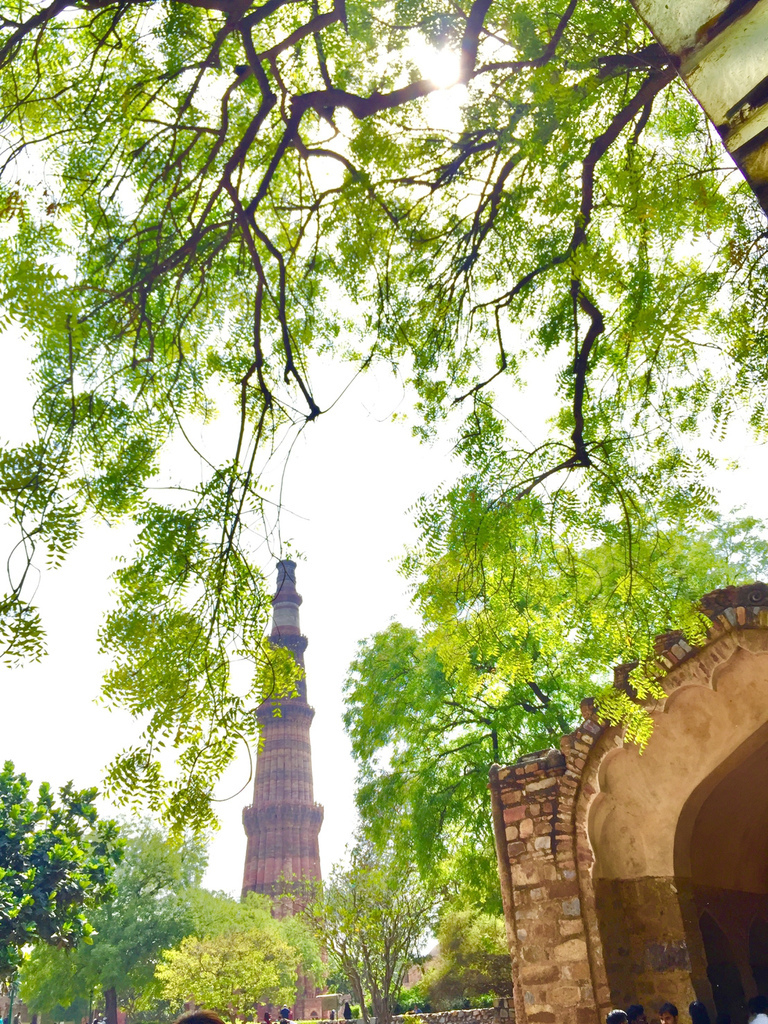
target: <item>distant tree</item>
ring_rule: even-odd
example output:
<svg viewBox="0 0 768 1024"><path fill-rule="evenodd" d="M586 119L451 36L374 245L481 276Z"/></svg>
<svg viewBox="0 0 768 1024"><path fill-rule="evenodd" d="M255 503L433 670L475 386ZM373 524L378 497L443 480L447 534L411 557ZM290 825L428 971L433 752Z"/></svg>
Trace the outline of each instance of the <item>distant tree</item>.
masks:
<svg viewBox="0 0 768 1024"><path fill-rule="evenodd" d="M348 868L336 867L304 912L340 972L347 978L367 1024L369 1003L379 1024L388 1024L406 972L420 956L420 947L434 920L438 895L423 884L417 872L394 856L391 849L380 853L367 844L354 849Z"/></svg>
<svg viewBox="0 0 768 1024"><path fill-rule="evenodd" d="M100 912L96 909L116 896L112 874L122 855L122 844L116 823L110 820L99 821L95 804L96 788L76 791L70 783L63 787L56 798L47 782L40 785L36 799L30 796L31 784L25 775L17 773L12 762L6 761L0 774L0 980L8 979L23 961L22 949L26 946L41 943L64 950L92 942L93 920Z"/></svg>
<svg viewBox="0 0 768 1024"><path fill-rule="evenodd" d="M112 902L93 916L95 931L92 944L70 952L41 948L33 954L22 975L22 996L33 1011L48 1011L57 1003L88 997L94 991L103 995L108 1024L116 1024L118 1002L134 1005L140 996L150 994L154 984L154 972L162 951L174 945L193 930L195 925L191 894L199 884L205 861L198 842L180 845L169 840L163 831L148 822L129 833L125 847L125 858L115 874L116 895Z"/></svg>
<svg viewBox="0 0 768 1024"><path fill-rule="evenodd" d="M635 564L627 564L612 543L595 544L579 529L555 543L527 530L518 504L499 504L478 479L467 481L422 508L423 544L410 555L405 567L417 584L417 605L423 616L420 630L394 623L360 645L345 687L345 722L360 770L356 798L367 833L380 845L390 842L414 856L422 872L484 910L501 912L487 782L490 765L511 761L529 751L552 745L577 722L581 699L596 694L605 717L625 720L629 737L645 742L651 725L649 715L623 691L608 685L613 664L640 661L632 680L641 696L658 695L652 646L657 631L682 627L694 642L704 627L695 603L707 590L768 575L768 547L760 523L753 519L715 520L698 532L670 522L661 534L649 523L633 537Z"/></svg>
<svg viewBox="0 0 768 1024"><path fill-rule="evenodd" d="M189 936L176 948L165 952L155 972L163 998L179 1001L192 999L234 1020L251 1014L257 1003L293 1002L296 994L298 969L306 977L321 978L323 966L318 945L304 920L292 916L279 921L272 915L272 902L264 896L249 892L240 903L224 895L200 890L194 896L195 934Z"/></svg>
<svg viewBox="0 0 768 1024"><path fill-rule="evenodd" d="M189 936L175 949L166 951L155 971L165 998L180 1001L193 1000L235 1022L252 1014L257 1004L293 1002L296 994L296 971L298 960L296 950L283 940L276 929L253 928L242 931L232 931L205 939Z"/></svg>
<svg viewBox="0 0 768 1024"><path fill-rule="evenodd" d="M437 1009L450 1009L460 1000L488 996L508 996L512 994L511 959L507 943L504 918L500 916L479 912L474 908L450 909L442 915L437 932L439 948L436 960L428 965L420 988L425 991L431 1004Z"/></svg>
<svg viewBox="0 0 768 1024"><path fill-rule="evenodd" d="M240 902L224 894L199 889L192 894L192 903L194 922L194 935L200 939L215 939L220 936L243 932L274 937L290 946L295 963L305 976L320 981L326 970L315 935L303 916L290 916L277 920L273 914L273 901L266 896L251 892L246 893Z"/></svg>

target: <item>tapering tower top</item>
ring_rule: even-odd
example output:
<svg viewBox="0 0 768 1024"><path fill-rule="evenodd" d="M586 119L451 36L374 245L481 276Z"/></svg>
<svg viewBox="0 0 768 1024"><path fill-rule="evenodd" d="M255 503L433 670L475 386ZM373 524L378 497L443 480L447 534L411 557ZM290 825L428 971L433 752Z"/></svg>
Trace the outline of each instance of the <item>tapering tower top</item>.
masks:
<svg viewBox="0 0 768 1024"><path fill-rule="evenodd" d="M307 638L301 634L299 609L303 599L296 589L296 563L288 559L277 561L277 582L276 591L272 599L273 614L270 640L273 645L283 647L291 650L297 663L304 670L304 653L308 643ZM298 693L294 700L306 701L306 682L303 676L297 686Z"/></svg>

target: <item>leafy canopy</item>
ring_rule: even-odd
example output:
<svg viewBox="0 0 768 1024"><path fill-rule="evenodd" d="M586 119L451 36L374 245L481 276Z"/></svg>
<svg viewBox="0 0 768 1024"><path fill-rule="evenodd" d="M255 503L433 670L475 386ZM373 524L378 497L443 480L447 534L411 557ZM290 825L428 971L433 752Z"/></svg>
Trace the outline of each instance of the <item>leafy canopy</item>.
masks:
<svg viewBox="0 0 768 1024"><path fill-rule="evenodd" d="M248 892L241 904L222 896L201 890L197 897L195 934L187 937L174 949L166 951L155 971L163 997L179 1004L191 998L233 1022L251 1014L256 1004L292 1003L296 997L298 967L306 978L320 977L323 969L318 947L305 922L301 918L274 919L269 898Z"/></svg>
<svg viewBox="0 0 768 1024"><path fill-rule="evenodd" d="M747 582L768 572L768 544L756 519L715 520L708 531L690 535L682 525L661 536L651 529L633 537L634 567L608 544L580 547L576 531L552 543L519 525L521 505L498 506L475 478L421 509L426 543L412 554L406 568L419 578L415 595L424 620L421 631L396 623L360 644L347 681L345 722L359 768L357 802L368 834L379 844L393 841L404 856L414 856L424 876L443 880L466 902L500 912L487 777L492 763L507 763L532 750L558 745L561 735L576 726L581 700L597 694L603 715L626 721L629 736L643 743L649 736L650 716L622 690L607 685L611 665L641 661L632 679L640 697L660 695L657 681L650 671L656 630L683 627L694 640L703 628L694 609L697 598L717 586Z"/></svg>
<svg viewBox="0 0 768 1024"><path fill-rule="evenodd" d="M292 1002L296 993L296 955L289 945L277 935L257 931L227 932L214 939L201 939L191 936L183 940L178 948L166 951L156 971L165 998L178 1002L192 999L233 1022L252 1012L255 1005Z"/></svg>
<svg viewBox="0 0 768 1024"><path fill-rule="evenodd" d="M24 960L24 947L38 944L67 949L92 942L97 908L115 897L113 873L122 856L122 844L115 821L98 819L95 788L78 791L70 783L61 788L57 799L48 784L41 784L36 798L30 795L31 783L25 775L17 773L12 762L6 760L0 775L0 979L8 979Z"/></svg>
<svg viewBox="0 0 768 1024"><path fill-rule="evenodd" d="M181 843L169 840L164 831L148 821L132 828L124 828L125 855L114 876L115 899L92 914L93 932L91 944L71 950L38 947L22 972L22 997L34 1012L51 1012L57 1004L72 1005L79 998L88 999L92 993L114 989L121 1004L130 1006L157 993L153 990L154 972L163 950L175 945L195 927L194 900L205 865L205 857L198 842Z"/></svg>
<svg viewBox="0 0 768 1024"><path fill-rule="evenodd" d="M0 23L0 217L0 306L30 347L35 398L31 438L0 453L0 496L20 537L0 615L7 658L41 655L44 641L29 568L45 557L55 566L71 551L88 517L133 521L139 529L134 558L117 572L117 604L106 620L101 641L117 662L106 683L106 699L141 716L145 733L110 766L111 788L144 799L178 823L207 824L213 788L240 741L255 743L254 705L290 691L290 668L262 640L268 607L258 553L274 522L266 486L288 436L331 407L336 395L314 393L314 367L332 360L354 374L376 364L401 369L418 409L416 430L427 437L450 414L460 453L497 509L536 546L576 528L610 544L620 566L641 566L634 538L693 528L714 502L705 478L711 459L702 436L742 415L759 435L764 430L766 385L766 236L762 214L707 123L627 0L480 0L449 10L437 0L172 0L58 0L41 9L29 0L13 0ZM188 473L177 453L220 405L232 412L229 452L198 452ZM421 65L430 50L457 75L448 116ZM540 425L512 421L518 389L533 381L550 413ZM229 678L234 653L254 664L254 684L242 694ZM642 587L626 586L627 615L650 619ZM163 762L164 746L176 749L176 769Z"/></svg>
<svg viewBox="0 0 768 1024"><path fill-rule="evenodd" d="M479 912L474 907L464 908L451 907L442 914L437 931L438 947L436 957L427 963L424 977L418 987L427 994L431 1005L437 1010L459 1008L464 1000L487 996L512 996L512 980L511 963L503 916Z"/></svg>

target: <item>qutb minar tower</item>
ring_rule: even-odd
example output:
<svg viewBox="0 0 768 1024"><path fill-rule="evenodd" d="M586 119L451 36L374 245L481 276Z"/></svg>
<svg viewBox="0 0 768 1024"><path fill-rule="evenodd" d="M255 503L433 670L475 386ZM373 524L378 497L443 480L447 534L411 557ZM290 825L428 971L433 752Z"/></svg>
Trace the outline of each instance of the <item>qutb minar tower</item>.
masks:
<svg viewBox="0 0 768 1024"><path fill-rule="evenodd" d="M262 728L263 745L257 759L252 805L244 809L243 820L247 843L242 892L252 891L268 895L275 895L287 879L321 879L318 838L323 818L323 808L314 802L310 736L310 727L315 711L307 704L303 656L308 643L300 629L299 608L303 598L296 592L295 563L289 560L277 562L277 590L272 600L273 615L270 639L273 645L289 649L302 670L295 697L279 701L280 717L274 716L274 702L265 702L256 713Z"/></svg>

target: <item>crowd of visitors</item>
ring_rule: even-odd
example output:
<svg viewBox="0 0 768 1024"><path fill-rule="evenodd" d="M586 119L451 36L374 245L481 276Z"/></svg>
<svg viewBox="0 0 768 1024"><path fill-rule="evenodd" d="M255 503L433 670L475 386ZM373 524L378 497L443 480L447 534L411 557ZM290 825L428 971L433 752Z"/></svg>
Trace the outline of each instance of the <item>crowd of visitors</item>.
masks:
<svg viewBox="0 0 768 1024"><path fill-rule="evenodd" d="M614 1009L607 1014L606 1024L649 1024L643 1005L635 1004L626 1010ZM768 1024L768 998L761 995L748 1000L749 1024ZM658 1009L658 1024L685 1024L680 1020L678 1008L670 1002L666 1002ZM702 1002L694 1001L689 1005L688 1012L692 1024L712 1024L708 1010ZM727 1013L718 1013L714 1024L731 1024L731 1016Z"/></svg>

